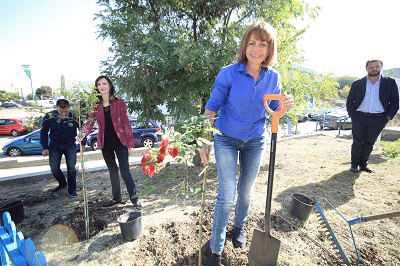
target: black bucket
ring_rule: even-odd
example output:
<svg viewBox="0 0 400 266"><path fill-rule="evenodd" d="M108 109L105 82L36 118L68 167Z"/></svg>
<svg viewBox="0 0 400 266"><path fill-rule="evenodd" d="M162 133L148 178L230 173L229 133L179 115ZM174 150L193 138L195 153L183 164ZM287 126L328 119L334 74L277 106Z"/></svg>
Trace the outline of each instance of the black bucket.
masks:
<svg viewBox="0 0 400 266"><path fill-rule="evenodd" d="M122 237L126 240L129 241L133 240L137 238L141 235L142 231L141 216L141 212L127 212L119 217L118 220L117 220L120 226L121 230Z"/></svg>
<svg viewBox="0 0 400 266"><path fill-rule="evenodd" d="M295 217L302 221L306 221L308 218L315 204L311 200L311 199L303 195L299 194L292 194L290 213Z"/></svg>
<svg viewBox="0 0 400 266"><path fill-rule="evenodd" d="M4 205L0 208L0 216L1 218L4 212L9 212L12 220L15 224L19 224L20 223L24 220L24 216L23 201L15 201L8 204Z"/></svg>

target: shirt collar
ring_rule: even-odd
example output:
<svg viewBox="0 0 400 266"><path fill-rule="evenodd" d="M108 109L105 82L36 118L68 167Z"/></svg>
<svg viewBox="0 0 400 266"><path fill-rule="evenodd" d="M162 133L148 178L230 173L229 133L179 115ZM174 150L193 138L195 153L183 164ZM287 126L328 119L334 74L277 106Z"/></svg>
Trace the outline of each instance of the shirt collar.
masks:
<svg viewBox="0 0 400 266"><path fill-rule="evenodd" d="M247 74L249 74L246 68L246 62L239 62L238 65L238 69L236 69L240 72L243 72ZM262 67L261 70L262 73L266 73L269 72L269 67Z"/></svg>

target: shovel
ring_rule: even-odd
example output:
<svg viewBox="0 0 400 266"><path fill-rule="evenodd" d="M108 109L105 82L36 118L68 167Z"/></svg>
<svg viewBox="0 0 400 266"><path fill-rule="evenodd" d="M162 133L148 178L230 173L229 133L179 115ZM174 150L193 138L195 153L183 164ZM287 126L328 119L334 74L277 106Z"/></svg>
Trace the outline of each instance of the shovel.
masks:
<svg viewBox="0 0 400 266"><path fill-rule="evenodd" d="M271 145L269 165L269 169L267 193L265 213L265 224L264 231L255 228L253 234L248 256L249 262L251 266L262 265L276 265L280 246L280 240L271 236L270 233L270 216L272 196L273 181L276 149L276 143L280 117L285 114L286 110L281 108L280 110L276 111L271 110L268 105L268 100L281 100L282 95L274 94L266 94L264 97L264 104L266 109L272 116L272 128Z"/></svg>

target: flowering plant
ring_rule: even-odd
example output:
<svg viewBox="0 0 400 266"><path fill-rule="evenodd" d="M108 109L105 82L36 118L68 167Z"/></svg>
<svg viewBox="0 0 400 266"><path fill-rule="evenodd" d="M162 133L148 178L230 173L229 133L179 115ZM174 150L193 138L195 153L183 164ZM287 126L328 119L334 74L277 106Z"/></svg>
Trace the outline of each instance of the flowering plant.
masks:
<svg viewBox="0 0 400 266"><path fill-rule="evenodd" d="M166 156L170 155L173 159L174 158L180 155L177 148L169 148L170 144L171 144L169 140L162 140L160 145L161 147L160 149L156 149L148 150L144 153L141 161L142 167L143 172L149 176L150 178L154 175L152 174L159 172L165 165L164 161Z"/></svg>
<svg viewBox="0 0 400 266"><path fill-rule="evenodd" d="M175 130L166 132L163 136L164 140L160 143L160 148L154 148L150 149L144 153L141 161L142 165L142 169L144 173L151 177L174 160L181 162L189 166L193 166L193 158L196 154L196 151L200 150L203 144L211 145L211 141L207 139L216 129L212 127L207 117L203 115L204 116L195 116L185 120L182 123L175 125Z"/></svg>

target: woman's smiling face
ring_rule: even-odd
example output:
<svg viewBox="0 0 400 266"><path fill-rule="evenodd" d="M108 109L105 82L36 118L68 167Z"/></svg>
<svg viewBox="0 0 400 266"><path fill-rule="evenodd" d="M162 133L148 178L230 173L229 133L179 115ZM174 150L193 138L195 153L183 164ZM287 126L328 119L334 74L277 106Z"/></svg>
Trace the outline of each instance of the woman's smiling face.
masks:
<svg viewBox="0 0 400 266"><path fill-rule="evenodd" d="M110 90L110 85L106 79L104 78L100 78L102 79L98 80L97 85L96 83L97 87L97 88L100 93L100 94L104 95L102 94L108 94Z"/></svg>
<svg viewBox="0 0 400 266"><path fill-rule="evenodd" d="M265 60L268 54L268 43L257 38L256 37L254 33L250 36L247 46L246 51L246 56L249 63L259 65Z"/></svg>

